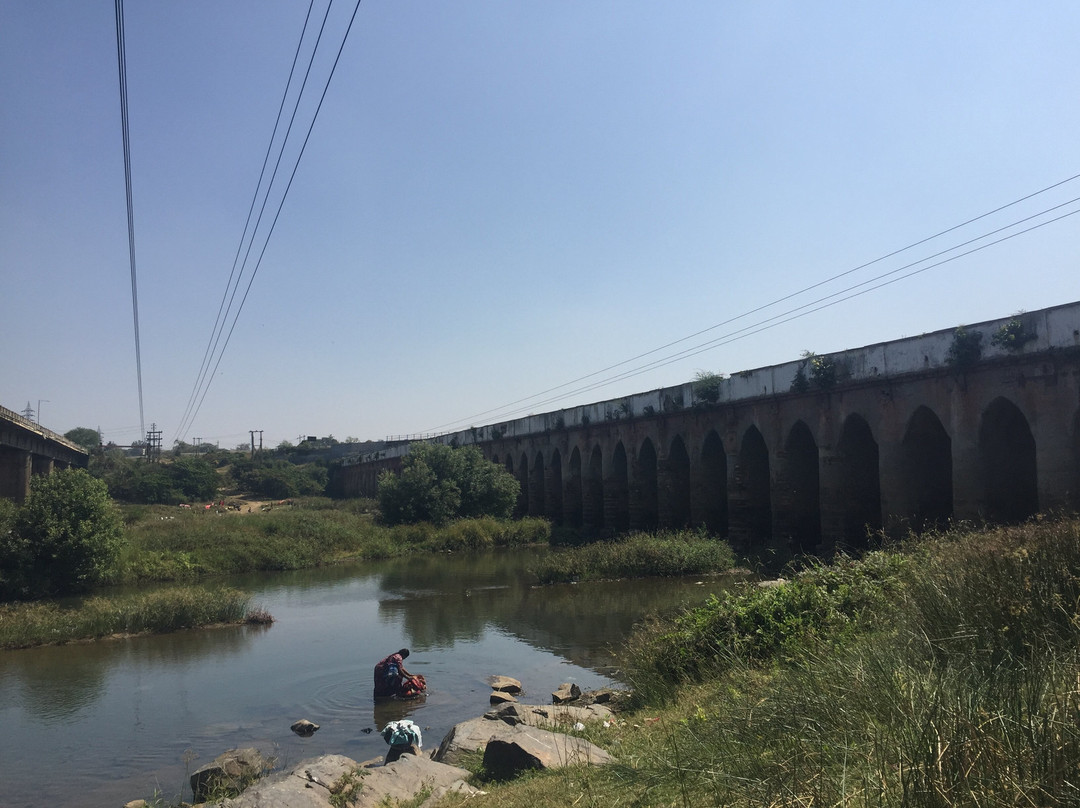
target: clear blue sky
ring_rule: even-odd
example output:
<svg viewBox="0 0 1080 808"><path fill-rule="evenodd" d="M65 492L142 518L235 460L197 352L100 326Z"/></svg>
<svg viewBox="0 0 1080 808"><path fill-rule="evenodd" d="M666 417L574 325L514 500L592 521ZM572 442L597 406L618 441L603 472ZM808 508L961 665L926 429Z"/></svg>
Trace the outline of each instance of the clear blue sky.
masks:
<svg viewBox="0 0 1080 808"><path fill-rule="evenodd" d="M243 311L196 419L178 435L230 274L307 8L302 0L189 0L167 3L127 1L125 27L145 418L163 429L166 446L182 435L234 446L260 428L268 445L309 434L367 438L481 424L683 382L700 370L726 373L1002 316L1078 300L1079 215L752 336L550 404L533 399L489 415L479 414L577 379L710 327L1080 173L1080 4L1073 2L530 2L363 2ZM48 428L97 427L120 444L140 437L113 3L102 0L0 0L0 404L20 411L29 400ZM676 347L695 345L1080 196L1079 179L1006 211ZM303 136L354 4L336 0L292 139ZM291 169L294 147L286 153L280 186Z"/></svg>

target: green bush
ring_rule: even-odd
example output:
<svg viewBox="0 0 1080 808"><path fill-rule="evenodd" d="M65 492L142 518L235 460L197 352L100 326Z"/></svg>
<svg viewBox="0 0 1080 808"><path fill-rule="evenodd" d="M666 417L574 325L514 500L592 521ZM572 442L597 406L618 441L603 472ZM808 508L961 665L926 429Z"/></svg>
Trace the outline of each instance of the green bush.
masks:
<svg viewBox="0 0 1080 808"><path fill-rule="evenodd" d="M714 404L719 401L722 383L724 379L723 374L706 371L699 371L694 375L692 390L695 402Z"/></svg>
<svg viewBox="0 0 1080 808"><path fill-rule="evenodd" d="M87 591L109 571L116 559L122 542L122 525L120 515L110 499L105 485L81 469L68 469L32 478L30 497L17 512L13 527L0 536L0 594L6 599L31 599Z"/></svg>
<svg viewBox="0 0 1080 808"><path fill-rule="evenodd" d="M303 496L317 496L325 493L328 477L327 468L317 465L297 465L282 459L258 459L252 460L245 458L234 461L232 474L237 484L244 490L274 499L287 499Z"/></svg>
<svg viewBox="0 0 1080 808"><path fill-rule="evenodd" d="M720 572L731 568L734 563L734 555L728 543L708 537L704 532L692 531L664 532L654 534L642 533L631 534L620 539L594 543L558 551L545 559L534 571L541 584L561 583L577 581L645 577L663 577Z"/></svg>
<svg viewBox="0 0 1080 808"><path fill-rule="evenodd" d="M387 524L426 522L441 525L455 519L488 516L508 518L518 500L519 482L501 466L486 460L476 447L452 447L439 444L418 443L411 446L400 474L386 472L379 478L378 497L383 519Z"/></svg>
<svg viewBox="0 0 1080 808"><path fill-rule="evenodd" d="M763 587L750 583L711 597L703 606L688 610L670 622L657 623L639 632L629 643L628 657L636 689L643 698L662 701L670 697L677 685L711 676L733 664L784 658L803 651L821 642L836 644L879 623L903 588L901 574L907 559L898 553L874 552L859 560L841 558L834 564L812 566L789 579Z"/></svg>
<svg viewBox="0 0 1080 808"><path fill-rule="evenodd" d="M213 464L205 458L182 457L166 463L148 463L144 461L115 457L108 457L94 463L92 468L96 476L105 481L110 495L119 501L152 505L213 500L222 481Z"/></svg>

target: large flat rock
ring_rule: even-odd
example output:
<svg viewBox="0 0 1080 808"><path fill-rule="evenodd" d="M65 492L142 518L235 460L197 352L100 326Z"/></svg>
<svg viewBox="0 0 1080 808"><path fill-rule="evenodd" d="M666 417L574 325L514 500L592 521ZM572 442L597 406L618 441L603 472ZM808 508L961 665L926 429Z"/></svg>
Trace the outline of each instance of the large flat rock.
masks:
<svg viewBox="0 0 1080 808"><path fill-rule="evenodd" d="M249 787L237 797L223 801L220 805L224 808L326 808L330 805L330 789L343 776L355 771L360 765L355 761L342 755L328 755L320 758L304 760L289 770L265 777Z"/></svg>
<svg viewBox="0 0 1080 808"><path fill-rule="evenodd" d="M531 769L555 769L567 766L604 765L613 762L612 757L604 750L581 738L538 728L518 725L513 738L508 740L497 738L490 739L485 749L483 761L486 769L499 777L512 777Z"/></svg>
<svg viewBox="0 0 1080 808"><path fill-rule="evenodd" d="M403 755L399 760L385 765L366 769L360 799L351 804L361 808L376 808L385 804L389 800L405 801L413 799L422 789L437 791L445 788L468 789L464 781L470 776L467 770L432 760L425 756Z"/></svg>
<svg viewBox="0 0 1080 808"><path fill-rule="evenodd" d="M443 740L433 757L437 761L452 765L460 765L469 754L479 751L484 753L493 741L506 746L524 749L542 765L599 764L610 762L611 758L606 751L584 739L525 723L511 724L504 721L478 717L455 725Z"/></svg>
<svg viewBox="0 0 1080 808"><path fill-rule="evenodd" d="M219 803L224 808L329 808L332 789L338 790L343 781L355 783L360 786L351 790L352 798L345 804L359 808L376 808L390 801L405 801L413 799L423 789L435 791L446 788L463 788L468 772L463 769L433 761L427 758L407 755L395 762L382 766L365 767L350 758L338 755L329 755L301 762L288 771L269 776L251 786L236 798Z"/></svg>

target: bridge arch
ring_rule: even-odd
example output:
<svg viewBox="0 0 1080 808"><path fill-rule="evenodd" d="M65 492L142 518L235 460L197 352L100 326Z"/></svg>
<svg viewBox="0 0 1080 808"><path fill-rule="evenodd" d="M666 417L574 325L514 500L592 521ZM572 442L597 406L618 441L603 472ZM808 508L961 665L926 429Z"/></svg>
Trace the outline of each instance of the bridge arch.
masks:
<svg viewBox="0 0 1080 808"><path fill-rule="evenodd" d="M617 532L625 532L630 527L629 506L629 469L626 451L621 440L614 447L610 467L604 480L603 490L604 496L604 524Z"/></svg>
<svg viewBox="0 0 1080 808"><path fill-rule="evenodd" d="M594 445L589 456L589 462L584 474L583 487L583 524L586 530L600 532L605 526L605 515L604 474L602 452L599 445Z"/></svg>
<svg viewBox="0 0 1080 808"><path fill-rule="evenodd" d="M545 517L547 513L545 508L546 500L546 472L544 456L542 452L537 450L529 476L530 483L529 500L529 515Z"/></svg>
<svg viewBox="0 0 1080 808"><path fill-rule="evenodd" d="M1035 442L1027 419L1018 407L1005 397L998 397L992 401L982 414L979 428L978 445L982 483L982 511L986 517L996 522L1015 523L1034 515L1038 510L1038 491Z"/></svg>
<svg viewBox="0 0 1080 808"><path fill-rule="evenodd" d="M568 478L565 488L564 510L568 524L575 529L583 526L583 482L581 452L579 447L575 446L570 454L568 470Z"/></svg>
<svg viewBox="0 0 1080 808"><path fill-rule="evenodd" d="M691 504L692 500L691 477L691 463L685 444L681 436L677 435L672 439L666 458L662 488L663 494L661 509L667 513L662 521L665 525L675 529L687 528L691 523Z"/></svg>
<svg viewBox="0 0 1080 808"><path fill-rule="evenodd" d="M880 475L879 466L879 447L866 420L860 414L852 413L844 421L837 447L837 451L840 468L840 512L841 520L839 540L848 546L862 548L867 547L867 530L876 531L882 528Z"/></svg>
<svg viewBox="0 0 1080 808"><path fill-rule="evenodd" d="M699 502L700 521L711 534L726 536L728 532L727 457L723 442L716 430L711 428L703 440L695 483L692 489L695 498Z"/></svg>
<svg viewBox="0 0 1080 808"><path fill-rule="evenodd" d="M545 503L546 513L555 525L562 525L564 521L563 505L564 500L561 453L557 447L552 450L549 468L550 481L546 486L547 499Z"/></svg>
<svg viewBox="0 0 1080 808"><path fill-rule="evenodd" d="M820 479L818 446L808 426L800 418L792 427L785 442L778 482L779 493L782 498L782 517L777 526L780 533L789 537L793 549L798 552L811 552L821 543Z"/></svg>
<svg viewBox="0 0 1080 808"><path fill-rule="evenodd" d="M756 426L752 425L745 430L740 442L732 489L729 493L732 511L731 516L730 532L735 539L749 549L768 544L772 537L771 471L768 448L761 432Z"/></svg>
<svg viewBox="0 0 1080 808"><path fill-rule="evenodd" d="M914 530L918 532L943 526L953 517L953 464L951 439L935 412L925 405L919 405L909 418L901 444L900 480L900 495L906 503L904 508Z"/></svg>
<svg viewBox="0 0 1080 808"><path fill-rule="evenodd" d="M633 510L631 527L643 530L656 530L659 520L658 456L651 438L646 437L642 442L637 453L635 468L635 482L631 505Z"/></svg>
<svg viewBox="0 0 1080 808"><path fill-rule="evenodd" d="M529 465L528 455L523 452L519 460L517 468L517 478L520 486L518 501L514 513L515 517L520 517L529 515L530 484Z"/></svg>

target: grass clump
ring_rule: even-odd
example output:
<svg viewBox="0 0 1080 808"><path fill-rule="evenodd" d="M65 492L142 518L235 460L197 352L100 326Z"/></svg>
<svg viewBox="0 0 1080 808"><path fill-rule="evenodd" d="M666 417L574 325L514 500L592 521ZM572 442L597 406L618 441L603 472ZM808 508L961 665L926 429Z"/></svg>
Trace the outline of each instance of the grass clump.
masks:
<svg viewBox="0 0 1080 808"><path fill-rule="evenodd" d="M730 569L734 563L734 554L725 542L713 539L701 531L684 531L631 534L623 538L563 549L551 554L534 572L542 584L641 577L667 577L720 572Z"/></svg>
<svg viewBox="0 0 1080 808"><path fill-rule="evenodd" d="M194 587L175 587L136 595L109 597L95 596L67 605L52 601L0 604L0 648L9 649L105 637L110 635L173 631L219 623L240 623L252 616L255 622L272 622L265 610L249 610L249 595L231 588L209 589Z"/></svg>

